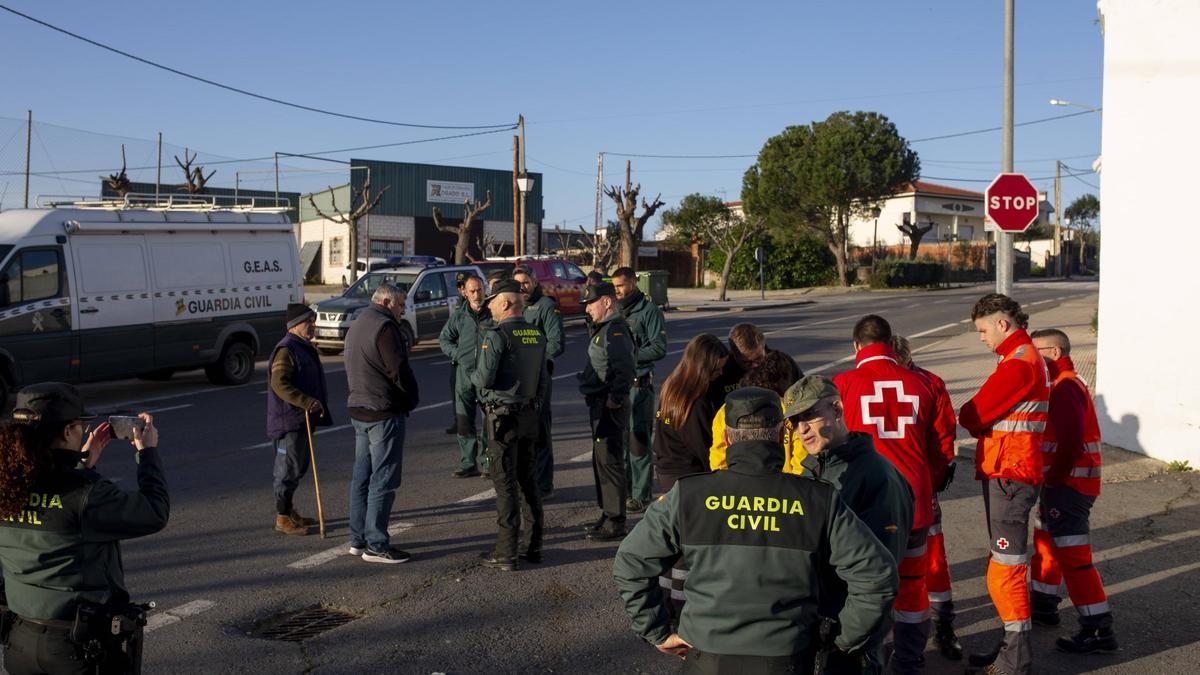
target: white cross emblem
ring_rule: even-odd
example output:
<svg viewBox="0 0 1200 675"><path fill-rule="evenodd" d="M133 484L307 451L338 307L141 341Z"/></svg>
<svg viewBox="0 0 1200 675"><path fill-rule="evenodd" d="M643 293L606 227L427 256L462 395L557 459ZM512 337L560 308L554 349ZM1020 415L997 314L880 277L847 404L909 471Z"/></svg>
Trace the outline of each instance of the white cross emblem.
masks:
<svg viewBox="0 0 1200 675"><path fill-rule="evenodd" d="M44 332L44 318L40 312L35 312L32 317L33 332Z"/></svg>
<svg viewBox="0 0 1200 675"><path fill-rule="evenodd" d="M862 417L864 424L875 424L877 437L881 439L897 439L904 438L906 425L916 425L919 408L919 396L905 394L902 381L875 381L875 395L861 397ZM900 414L899 404L911 404L911 414L906 416ZM880 404L884 407L880 415L876 416L871 413L871 404ZM897 429L888 431L887 423L893 419ZM884 392L888 389L894 390L894 397L885 397Z"/></svg>

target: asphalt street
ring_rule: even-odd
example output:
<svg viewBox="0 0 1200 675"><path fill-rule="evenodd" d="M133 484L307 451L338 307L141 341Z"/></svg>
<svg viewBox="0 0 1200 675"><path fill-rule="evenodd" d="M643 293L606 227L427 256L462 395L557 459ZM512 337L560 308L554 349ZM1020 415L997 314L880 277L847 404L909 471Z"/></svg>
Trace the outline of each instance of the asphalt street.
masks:
<svg viewBox="0 0 1200 675"><path fill-rule="evenodd" d="M443 433L451 418L447 363L435 346L419 345L412 360L421 386L420 406L408 421L403 478L392 517L393 544L412 552L413 561L402 565L372 565L345 553L348 482L353 458L353 435L345 410L346 380L339 357L326 359L335 426L318 433L316 447L328 537L287 537L273 532L272 465L274 453L265 436L266 387L262 365L252 383L238 387L211 387L199 373L185 373L166 383L121 382L86 385L85 393L92 408L148 410L155 412L171 490L172 518L165 532L125 544L126 577L136 600L157 602L145 651L146 672L338 673L380 669L384 672L657 672L675 667L631 635L609 574L614 545L583 542L579 527L596 516L585 409L573 378L585 359L584 327L569 327L567 353L557 361L553 415L556 456L556 496L547 506L546 561L508 574L478 567L474 556L492 545L496 521L487 480L452 478L458 453L454 437ZM854 293L800 306L745 312L669 313L669 355L657 368L659 383L671 371L689 338L705 331L724 338L732 325L754 321L768 334L768 345L792 353L806 372L838 373L852 361L850 327L864 313L880 313L920 351L970 330L969 313L974 300L991 289L981 286L946 290ZM271 641L258 636L284 613L316 605L346 611L355 620L302 643ZM1018 283L1015 296L1038 312L1097 293L1094 282ZM113 444L98 468L131 490L134 486L132 452ZM316 516L310 477L297 494L297 506L304 515Z"/></svg>

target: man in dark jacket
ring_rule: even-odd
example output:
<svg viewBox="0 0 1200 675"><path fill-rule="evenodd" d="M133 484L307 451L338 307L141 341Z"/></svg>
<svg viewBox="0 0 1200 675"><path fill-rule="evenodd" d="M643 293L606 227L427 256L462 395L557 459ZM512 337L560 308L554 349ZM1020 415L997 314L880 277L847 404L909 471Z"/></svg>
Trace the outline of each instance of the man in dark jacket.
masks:
<svg viewBox="0 0 1200 675"><path fill-rule="evenodd" d="M439 336L440 349L452 362L458 370L452 392L456 416L458 446L460 451L459 467L452 474L457 478L480 476L477 462L486 475L489 470L488 464L477 429L476 420L479 401L477 389L470 379L475 369L483 334L492 326L492 320L484 301L485 296L482 279L472 275L465 281L462 301L451 313Z"/></svg>
<svg viewBox="0 0 1200 675"><path fill-rule="evenodd" d="M542 499L550 498L553 493L553 449L551 425L552 421L552 388L554 369L554 360L565 351L565 334L561 313L555 300L545 295L535 273L527 267L517 267L513 273L513 280L519 283L525 299L524 320L542 332L545 339L545 353L548 375L545 379L540 407L538 435L535 445L535 472Z"/></svg>
<svg viewBox="0 0 1200 675"><path fill-rule="evenodd" d="M346 336L345 362L349 391L347 406L355 432L355 461L351 480L349 517L351 533L350 553L370 562L403 563L411 557L407 552L391 547L388 522L396 490L400 484L404 441L407 415L418 405L418 385L409 364L407 346L402 337L399 322L405 310L406 292L385 282L374 293L371 304L352 324Z"/></svg>
<svg viewBox="0 0 1200 675"><path fill-rule="evenodd" d="M767 346L765 334L757 325L750 323L739 323L731 328L728 335L728 346L730 357L727 361L723 372L714 385L726 394L738 388L741 380L745 374L754 370L765 361L769 354L780 352ZM789 382L796 382L804 375L798 364L789 355L794 370Z"/></svg>
<svg viewBox="0 0 1200 675"><path fill-rule="evenodd" d="M908 482L890 461L875 451L870 434L849 432L845 423L839 391L830 379L811 374L793 385L784 395L784 413L792 422L808 455L803 461L804 476L830 482L837 488L846 504L864 523L889 552L893 560L899 561L905 550L914 515L914 497ZM892 624L891 612L871 636L862 652L862 662L857 662L834 650L825 655L824 673L882 673L883 669L882 647ZM830 619L841 612L847 590L841 582L829 577L828 592L821 602L822 615Z"/></svg>
<svg viewBox="0 0 1200 675"><path fill-rule="evenodd" d="M613 273L613 283L623 314L632 332L635 346L636 376L630 395L631 420L625 457L628 499L626 505L626 511L636 513L644 510L652 495L654 459L652 449L652 439L655 409L654 373L655 363L665 357L667 349L667 335L663 311L638 289L636 272L628 267L621 267Z"/></svg>
<svg viewBox="0 0 1200 675"><path fill-rule="evenodd" d="M783 420L780 398L768 390L748 386L730 394L725 403L729 470L682 477L668 493L651 504L642 520L617 550L613 574L636 633L663 652L686 658L685 673L813 672L820 578L831 572L844 582L849 592L838 616L842 629L835 641L836 648L854 655L865 646L890 614L898 585L894 558L842 501L832 484L782 473L784 450L780 440ZM677 634L671 632L658 576L681 556L690 570L684 592L686 599Z"/></svg>
<svg viewBox="0 0 1200 675"><path fill-rule="evenodd" d="M293 497L300 481L308 471L311 454L309 446L308 426L329 426L333 423L328 407L326 379L318 353L311 341L315 334L315 312L304 304L290 303L287 308L287 333L274 349L270 358L270 385L267 391L267 433L276 450L274 469L274 491L276 507L275 530L288 535L306 535L314 520L300 516L293 504Z"/></svg>

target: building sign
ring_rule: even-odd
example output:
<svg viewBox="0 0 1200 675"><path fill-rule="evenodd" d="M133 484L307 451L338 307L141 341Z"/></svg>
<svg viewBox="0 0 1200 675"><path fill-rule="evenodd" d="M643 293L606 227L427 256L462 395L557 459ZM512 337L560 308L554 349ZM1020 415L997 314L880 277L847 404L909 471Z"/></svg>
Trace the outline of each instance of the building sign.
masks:
<svg viewBox="0 0 1200 675"><path fill-rule="evenodd" d="M426 201L432 203L462 204L465 200L474 199L474 183L431 180L426 180L427 190Z"/></svg>

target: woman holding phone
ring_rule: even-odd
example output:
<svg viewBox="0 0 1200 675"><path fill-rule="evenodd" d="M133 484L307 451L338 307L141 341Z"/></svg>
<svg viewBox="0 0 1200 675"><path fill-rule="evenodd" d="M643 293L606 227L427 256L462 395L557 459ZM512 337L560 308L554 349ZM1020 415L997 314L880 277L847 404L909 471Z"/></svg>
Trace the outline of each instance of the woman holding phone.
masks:
<svg viewBox="0 0 1200 675"><path fill-rule="evenodd" d="M5 669L12 675L27 673L127 673L134 665L130 655L140 655L141 626L134 621L118 635L112 635L113 619L133 612L125 586L119 541L158 532L167 525L169 501L161 460L156 449L158 433L149 414L138 415L143 425L121 423L131 437L138 466L138 491L127 493L101 477L93 468L114 435L107 421L88 434L85 425L96 417L86 410L81 397L73 385L45 382L19 391L11 420L0 425L0 561L12 624L5 643Z"/></svg>

